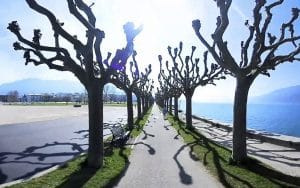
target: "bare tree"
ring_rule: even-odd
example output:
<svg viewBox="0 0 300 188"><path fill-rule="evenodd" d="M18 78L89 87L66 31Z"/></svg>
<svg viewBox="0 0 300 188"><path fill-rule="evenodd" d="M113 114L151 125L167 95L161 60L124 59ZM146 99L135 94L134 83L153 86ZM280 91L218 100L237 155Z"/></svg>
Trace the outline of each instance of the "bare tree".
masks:
<svg viewBox="0 0 300 188"><path fill-rule="evenodd" d="M178 100L181 95L182 95L182 91L181 86L179 82L176 81L180 78L178 78L178 74L173 75L173 72L168 71L168 75L162 69L162 66L160 66L160 72L158 76L158 79L161 87L160 90L166 92L164 95L167 95L163 98L169 98L170 96L171 100L174 98L174 115L177 120L179 118L178 113ZM171 109L168 111L172 112L172 108L168 108ZM163 72L165 73L163 74L162 74ZM164 79L164 83L163 81ZM171 105L172 107L172 104Z"/></svg>
<svg viewBox="0 0 300 188"><path fill-rule="evenodd" d="M192 24L195 32L200 41L208 50L216 62L221 66L229 71L236 79L236 87L234 100L233 133L233 138L232 159L236 162L242 162L247 159L246 142L246 126L247 104L248 94L250 87L257 76L261 74L263 75L270 76L268 70L274 70L276 66L282 63L287 62L299 61L300 45L295 43L300 40L300 35L295 35L294 25L299 16L300 9L293 7L291 19L281 25L280 34L277 36L270 31L270 25L273 15L272 11L280 6L285 0L277 0L269 4L268 5L266 0L255 0L255 6L252 12L253 16L253 23L247 20L246 19L245 26L249 29L249 34L241 44L241 58L239 62L235 59L227 46L227 41L223 41L223 36L229 25L229 21L228 12L232 2L232 0L215 0L219 11L219 15L217 18L217 26L214 33L212 34L213 44L210 44L203 36L200 32L201 25L199 20L194 20ZM290 51L283 51L279 48L290 45L287 49Z"/></svg>
<svg viewBox="0 0 300 188"><path fill-rule="evenodd" d="M130 66L129 73L127 73L126 65L123 71L122 71L114 76L113 75L112 83L116 85L117 87L121 89L126 93L127 109L127 124L129 129L132 130L134 122L133 121L134 117L133 110L133 106L132 95L134 88L139 81L139 72L138 65L136 59L137 52L135 50L132 55L132 58L134 60L130 62Z"/></svg>
<svg viewBox="0 0 300 188"><path fill-rule="evenodd" d="M36 66L44 64L50 68L60 71L68 71L73 73L85 87L88 94L89 124L89 145L87 162L88 166L98 168L102 166L104 154L103 147L103 87L109 80L112 71L118 70L122 70L133 51L133 40L140 32L141 28L135 29L133 23L126 23L123 28L126 35L127 45L123 48L117 50L111 61L110 58L112 54L108 53L107 58L103 61L101 50L101 43L105 36L105 32L95 27L96 19L92 9L92 5L88 5L82 0L67 0L68 8L69 12L86 28L86 42L81 42L76 36L72 35L63 28L63 23L59 21L55 15L45 7L42 6L34 0L26 0L29 7L47 18L51 24L54 36L54 46L46 46L41 44L40 40L42 35L40 29L35 29L32 41L24 38L20 31L21 30L16 20L9 24L8 29L17 36L18 40L27 47L23 47L18 41L13 44L15 50L20 50L24 51L25 64L32 63ZM60 43L61 38L68 42L74 47L76 58L73 58L67 49L63 47Z"/></svg>
<svg viewBox="0 0 300 188"><path fill-rule="evenodd" d="M111 86L107 84L106 84L103 89L103 93L104 97L103 95L104 101L104 102L108 102L110 99L109 98L109 94L111 91Z"/></svg>
<svg viewBox="0 0 300 188"><path fill-rule="evenodd" d="M19 100L19 95L18 91L14 90L16 91L11 91L7 93L7 102L18 102Z"/></svg>
<svg viewBox="0 0 300 188"><path fill-rule="evenodd" d="M215 85L214 80L225 79L225 77L223 74L223 69L219 65L215 64L211 64L209 71L207 60L207 52L204 52L204 56L203 60L204 64L204 69L202 75L200 72L199 62L199 58L193 58L196 47L192 45L192 50L191 55L185 57L184 61L181 56L182 48L182 42L180 42L179 47L174 49L172 53L172 47L168 47L168 51L171 58L173 66L170 69L168 60L166 62L166 66L167 74L171 76L176 79L175 81L181 86L177 89L181 89L181 93L185 94L186 102L186 124L187 128L192 129L192 97L196 88L199 86L204 86L208 84L212 84ZM160 73L165 80L169 81L162 66L162 57L160 54L158 57L160 64ZM167 82L171 86L172 88L172 82Z"/></svg>
<svg viewBox="0 0 300 188"><path fill-rule="evenodd" d="M135 73L139 75L139 79L136 83L133 88L133 93L136 95L137 99L137 105L138 119L142 119L143 114L147 113L146 112L145 104L144 96L146 92L147 95L147 91L145 91L145 86L147 83L149 79L149 76L152 71L151 64L149 64L147 68L146 67L144 72L140 72L139 69L135 69L138 71ZM137 60L133 59L133 63L134 62Z"/></svg>

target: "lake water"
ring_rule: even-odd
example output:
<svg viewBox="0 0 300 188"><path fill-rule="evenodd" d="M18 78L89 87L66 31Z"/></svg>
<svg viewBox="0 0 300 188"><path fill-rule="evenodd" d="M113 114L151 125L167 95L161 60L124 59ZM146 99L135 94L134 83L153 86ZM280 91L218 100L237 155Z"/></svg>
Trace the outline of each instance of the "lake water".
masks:
<svg viewBox="0 0 300 188"><path fill-rule="evenodd" d="M276 133L293 136L300 137L300 105L288 104L248 104L247 115L247 129L254 129L260 131L265 131L273 133ZM233 120L233 104L211 103L193 103L193 114L207 119L211 119L219 122L228 124L232 124ZM180 109L185 110L185 101L180 101Z"/></svg>

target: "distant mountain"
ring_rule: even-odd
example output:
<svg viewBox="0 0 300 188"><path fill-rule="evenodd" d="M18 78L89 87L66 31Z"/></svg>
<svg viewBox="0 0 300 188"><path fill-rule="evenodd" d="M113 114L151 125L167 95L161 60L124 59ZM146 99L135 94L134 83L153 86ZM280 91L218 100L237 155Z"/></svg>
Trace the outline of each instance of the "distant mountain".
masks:
<svg viewBox="0 0 300 188"><path fill-rule="evenodd" d="M251 97L249 101L249 103L253 103L272 104L280 103L293 104L300 104L300 85L296 85L298 86L295 86L279 89L265 95L255 97Z"/></svg>
<svg viewBox="0 0 300 188"><path fill-rule="evenodd" d="M6 94L10 91L16 90L21 94L31 94L50 93L73 93L77 92L81 93L84 92L84 88L82 84L80 82L63 80L50 80L30 79L23 79L25 80L14 81L16 82L7 83L0 85L0 94Z"/></svg>

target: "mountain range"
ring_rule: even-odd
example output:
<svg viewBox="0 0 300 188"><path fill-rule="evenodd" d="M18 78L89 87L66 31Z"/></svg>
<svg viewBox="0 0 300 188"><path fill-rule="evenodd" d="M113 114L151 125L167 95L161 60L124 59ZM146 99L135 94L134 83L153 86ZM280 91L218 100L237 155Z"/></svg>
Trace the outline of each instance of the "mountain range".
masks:
<svg viewBox="0 0 300 188"><path fill-rule="evenodd" d="M0 85L0 94L4 95L11 91L17 90L21 94L30 94L51 93L83 93L85 90L83 86L79 81L57 80L52 80L30 79L25 79L7 83ZM259 96L253 97L249 97L249 103L272 104L281 103L296 104L300 104L300 85L288 87L276 90L267 94ZM116 92L118 93L122 91L114 87L111 83L111 92Z"/></svg>
<svg viewBox="0 0 300 188"><path fill-rule="evenodd" d="M288 87L276 90L267 94L255 97L251 97L249 100L249 103L271 104L300 104L300 85L298 85L296 86Z"/></svg>
<svg viewBox="0 0 300 188"><path fill-rule="evenodd" d="M82 84L80 82L63 80L50 80L30 79L23 79L25 80L20 80L9 83L7 83L0 85L0 94L6 94L11 91L17 90L20 94L31 94L50 93L74 93L79 92L77 93L82 93L84 92L84 88Z"/></svg>

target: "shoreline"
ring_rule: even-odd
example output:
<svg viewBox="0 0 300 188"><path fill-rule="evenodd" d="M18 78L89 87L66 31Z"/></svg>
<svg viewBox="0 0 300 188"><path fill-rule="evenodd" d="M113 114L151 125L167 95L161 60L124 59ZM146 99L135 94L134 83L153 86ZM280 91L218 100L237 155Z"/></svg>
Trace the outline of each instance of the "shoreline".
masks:
<svg viewBox="0 0 300 188"><path fill-rule="evenodd" d="M259 141L264 142L265 142L285 147L293 148L297 150L300 150L300 137L291 136L277 133L273 133L264 131L259 131L252 129L247 129L247 137L251 139L261 140ZM204 121L202 122L208 123L218 128L221 128L226 130L230 132L232 132L232 125L219 122L215 120L208 119L196 116L197 115L192 115L193 118L199 120Z"/></svg>

